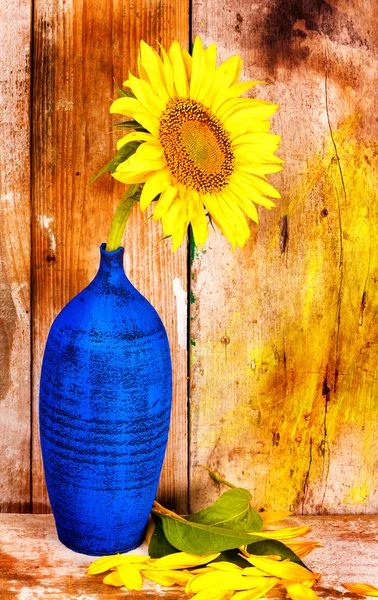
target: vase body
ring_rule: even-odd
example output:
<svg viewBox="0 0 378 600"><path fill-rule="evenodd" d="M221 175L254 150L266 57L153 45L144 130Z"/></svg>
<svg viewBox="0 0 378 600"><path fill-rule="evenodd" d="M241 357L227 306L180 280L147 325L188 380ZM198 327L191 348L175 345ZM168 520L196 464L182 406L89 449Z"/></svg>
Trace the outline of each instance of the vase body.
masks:
<svg viewBox="0 0 378 600"><path fill-rule="evenodd" d="M51 328L45 348L40 385L40 436L46 482L59 538L70 549L90 555L105 555L128 551L141 543L156 492L167 443L171 404L171 360L166 331L156 311L128 280L123 269L123 248L107 253L103 243L99 271L91 284L69 302L55 320Z"/></svg>

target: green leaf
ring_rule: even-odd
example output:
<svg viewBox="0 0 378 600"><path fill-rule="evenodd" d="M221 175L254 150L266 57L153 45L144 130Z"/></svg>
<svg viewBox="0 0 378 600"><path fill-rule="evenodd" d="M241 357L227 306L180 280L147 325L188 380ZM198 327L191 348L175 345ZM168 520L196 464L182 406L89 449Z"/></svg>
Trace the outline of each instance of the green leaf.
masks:
<svg viewBox="0 0 378 600"><path fill-rule="evenodd" d="M141 142L133 141L128 143L121 147L116 156L93 176L90 181L88 185L91 185L99 177L106 172L114 172L119 164L120 164L129 158L133 154L135 153Z"/></svg>
<svg viewBox="0 0 378 600"><path fill-rule="evenodd" d="M150 558L158 558L178 552L178 550L169 543L164 533L160 518L156 515L152 516L155 526L155 528L150 540L148 551Z"/></svg>
<svg viewBox="0 0 378 600"><path fill-rule="evenodd" d="M122 129L134 131L140 131L147 132L147 130L140 125L137 121L133 120L129 120L129 121L122 122L113 124L112 127L116 129Z"/></svg>
<svg viewBox="0 0 378 600"><path fill-rule="evenodd" d="M136 98L136 97L131 91L125 90L119 86L117 84L117 88L120 95L120 97L125 97Z"/></svg>
<svg viewBox="0 0 378 600"><path fill-rule="evenodd" d="M178 518L164 514L158 513L161 519L164 533L170 544L179 550L198 555L225 551L263 539L259 536L254 536L253 532L239 531L215 526L192 522L179 517Z"/></svg>
<svg viewBox="0 0 378 600"><path fill-rule="evenodd" d="M193 514L185 517L188 521L209 525L213 525L239 531L261 531L263 526L263 521L261 517L251 506L252 497L249 491L243 488L233 488L223 493L212 505Z"/></svg>
<svg viewBox="0 0 378 600"><path fill-rule="evenodd" d="M248 553L257 555L261 556L268 555L276 555L281 557L284 559L289 559L294 562L308 569L308 568L294 552L288 547L283 543L277 540L265 539L249 544L247 548Z"/></svg>

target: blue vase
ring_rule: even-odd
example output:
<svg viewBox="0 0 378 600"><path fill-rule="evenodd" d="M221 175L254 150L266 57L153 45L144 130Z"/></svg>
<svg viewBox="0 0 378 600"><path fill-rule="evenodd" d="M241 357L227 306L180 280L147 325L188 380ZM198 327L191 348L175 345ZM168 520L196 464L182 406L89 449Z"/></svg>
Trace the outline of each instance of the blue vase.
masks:
<svg viewBox="0 0 378 600"><path fill-rule="evenodd" d="M100 269L91 284L70 301L54 321L47 340L42 367L40 390L40 436L46 482L59 538L69 549L89 555L108 555L136 548L143 540L146 525L156 493L167 442L172 396L170 351L165 329L156 311L133 286L124 273L123 264L124 248L109 253L102 244Z"/></svg>

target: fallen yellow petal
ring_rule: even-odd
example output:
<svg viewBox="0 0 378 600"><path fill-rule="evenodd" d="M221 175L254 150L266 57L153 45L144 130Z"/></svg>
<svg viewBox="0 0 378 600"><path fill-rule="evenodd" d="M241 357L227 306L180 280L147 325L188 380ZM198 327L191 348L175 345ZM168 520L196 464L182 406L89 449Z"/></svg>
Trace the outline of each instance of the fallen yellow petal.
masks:
<svg viewBox="0 0 378 600"><path fill-rule="evenodd" d="M216 588L209 590L210 589L205 589L199 592L192 596L190 600L227 600L233 596L233 590L220 590Z"/></svg>
<svg viewBox="0 0 378 600"><path fill-rule="evenodd" d="M170 587L176 584L184 586L191 580L194 576L189 572L170 570L147 570L142 570L142 575L149 580L164 586Z"/></svg>
<svg viewBox="0 0 378 600"><path fill-rule="evenodd" d="M288 511L266 511L259 513L265 525L275 522L280 521L292 515L292 512Z"/></svg>
<svg viewBox="0 0 378 600"><path fill-rule="evenodd" d="M274 576L291 581L299 582L307 580L316 579L319 574L312 573L307 569L297 564L290 561L280 561L272 560L268 558L254 555L250 555L247 559L252 565Z"/></svg>
<svg viewBox="0 0 378 600"><path fill-rule="evenodd" d="M263 577L270 576L269 574L262 570L257 568L258 567L247 567L243 569L243 575L257 577Z"/></svg>
<svg viewBox="0 0 378 600"><path fill-rule="evenodd" d="M227 561L221 561L217 562L212 562L209 566L209 568L216 570L229 571L234 572L238 572L242 571L242 568L235 564Z"/></svg>
<svg viewBox="0 0 378 600"><path fill-rule="evenodd" d="M342 584L346 589L353 593L374 597L378 597L378 588L369 584L361 583L354 584L352 583L345 583L347 584Z"/></svg>
<svg viewBox="0 0 378 600"><path fill-rule="evenodd" d="M230 590L246 590L253 589L264 583L265 578L243 576L242 573L215 570L213 571L197 575L189 581L185 589L186 593L195 592L200 592L201 590L217 588L217 589Z"/></svg>
<svg viewBox="0 0 378 600"><path fill-rule="evenodd" d="M216 553L202 556L189 554L184 552L180 552L171 554L155 560L153 564L153 569L181 569L193 567L208 563L218 557L220 553Z"/></svg>
<svg viewBox="0 0 378 600"><path fill-rule="evenodd" d="M269 578L269 580L265 580L261 585L252 590L237 592L233 595L233 599L238 600L257 600L265 596L279 581L275 578Z"/></svg>
<svg viewBox="0 0 378 600"><path fill-rule="evenodd" d="M286 546L290 548L298 557L303 558L313 551L314 549L319 548L324 546L319 542L286 542Z"/></svg>
<svg viewBox="0 0 378 600"><path fill-rule="evenodd" d="M92 574L91 575L105 572L110 569L119 565L124 564L131 564L143 562L150 560L149 556L135 555L124 555L118 554L111 556L103 557L96 560L88 567L88 574Z"/></svg>
<svg viewBox="0 0 378 600"><path fill-rule="evenodd" d="M287 591L288 597L294 600L317 600L318 596L312 589L303 583L287 581L282 581L283 584Z"/></svg>
<svg viewBox="0 0 378 600"><path fill-rule="evenodd" d="M110 572L112 573L107 574L103 580L103 583L109 585L117 587L120 587L124 585L117 571Z"/></svg>
<svg viewBox="0 0 378 600"><path fill-rule="evenodd" d="M253 532L253 535L259 536L271 539L281 540L290 539L307 535L311 530L311 528L307 526L299 526L297 527L287 528L271 531Z"/></svg>
<svg viewBox="0 0 378 600"><path fill-rule="evenodd" d="M120 577L123 583L130 591L134 590L139 591L142 589L142 578L139 570L134 565L130 564L123 564L118 566L117 565L117 570Z"/></svg>

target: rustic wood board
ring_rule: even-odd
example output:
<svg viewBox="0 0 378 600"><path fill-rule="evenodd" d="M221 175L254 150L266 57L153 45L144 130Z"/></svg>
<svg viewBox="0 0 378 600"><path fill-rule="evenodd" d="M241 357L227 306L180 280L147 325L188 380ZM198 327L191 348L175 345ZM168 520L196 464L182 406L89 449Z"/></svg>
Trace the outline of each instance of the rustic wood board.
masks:
<svg viewBox="0 0 378 600"><path fill-rule="evenodd" d="M74 553L63 546L57 539L52 515L9 515L0 515L0 599L36 600L45 598L60 600L94 600L100 598L147 598L162 597L171 599L188 598L180 588L162 588L146 582L142 593L127 593L122 589L106 586L101 583L103 576L86 576L86 569L92 559L86 556ZM358 598L346 591L340 584L348 582L366 582L378 586L378 516L330 517L310 517L291 519L290 523L311 525L312 531L308 537L323 543L325 547L315 550L306 560L308 566L314 570L323 574L316 590L320 597L332 600L343 598ZM275 589L269 598L284 598L284 594ZM146 554L145 547L138 552Z"/></svg>
<svg viewBox="0 0 378 600"><path fill-rule="evenodd" d="M115 208L126 188L107 175L88 188L87 184L93 174L114 156L117 134L111 135L109 109L111 98L116 96L114 80L120 84L127 78L129 69L135 70L139 41L170 43L176 37L185 45L188 38L188 0L177 0L160 3L154 0L101 2L72 0L36 0L34 23L33 100L33 221L33 462L32 495L34 512L49 511L40 455L38 425L38 397L39 375L45 341L52 321L65 304L94 278L99 262L99 246L105 240ZM169 242L158 243L163 234L159 227L136 209L126 233L127 273L134 284L155 306L165 323L170 340L174 370L174 398L171 433L159 495L165 503L185 512L187 501L187 401L186 294L187 271L185 246L172 256Z"/></svg>
<svg viewBox="0 0 378 600"><path fill-rule="evenodd" d="M200 34L206 45L218 41L220 59L239 52L245 61L244 78L269 81L255 94L280 104L280 110L272 120L272 131L283 135L280 156L286 160L283 173L270 178L284 196L271 212L260 209L260 226L251 225L251 237L244 249L233 252L222 236L213 233L201 253L193 250L191 289L191 385L190 418L191 427L190 494L192 511L214 499L219 492L200 465L208 465L236 483L249 488L257 508L292 509L299 513L377 513L378 394L377 389L378 342L377 328L378 310L378 125L375 95L378 82L378 6L374 0L335 0L311 2L284 0L259 0L249 3L238 0L193 1L193 34Z"/></svg>
<svg viewBox="0 0 378 600"><path fill-rule="evenodd" d="M0 115L0 202L1 206L0 229L0 409L1 413L0 444L0 512L30 512L30 341L30 118L30 76L31 4L27 1L17 0L10 2L0 0Z"/></svg>

